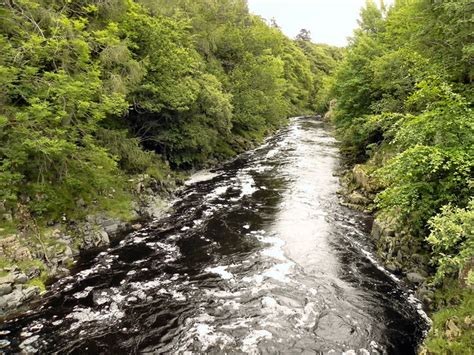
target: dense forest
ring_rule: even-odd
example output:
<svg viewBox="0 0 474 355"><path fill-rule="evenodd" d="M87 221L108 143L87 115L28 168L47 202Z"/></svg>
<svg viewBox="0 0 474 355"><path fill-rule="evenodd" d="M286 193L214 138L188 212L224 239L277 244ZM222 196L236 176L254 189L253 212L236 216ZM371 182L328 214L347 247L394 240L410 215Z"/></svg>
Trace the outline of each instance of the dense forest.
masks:
<svg viewBox="0 0 474 355"><path fill-rule="evenodd" d="M363 175L367 179L364 188L375 197L376 221L390 237L377 240L379 250L390 250L384 256L388 265L408 271L413 265L428 264L434 276L432 283L442 289L434 295L434 309L444 309L434 314L434 329L427 341L428 351L436 353L466 354L472 352L474 301L472 290L474 283L474 202L473 198L474 136L474 113L473 109L474 89L474 2L467 0L448 1L416 0L398 0L393 7L387 9L369 1L362 11L359 26L351 40L344 59L324 90L327 104L332 99L330 116L337 127L344 151L357 164L353 174ZM396 237L390 235L390 231L396 231Z"/></svg>
<svg viewBox="0 0 474 355"><path fill-rule="evenodd" d="M311 112L318 103L320 82L331 72L341 55L341 50L329 46L312 44L303 36L295 41L284 36L276 24L269 25L261 18L250 14L245 0L199 0L162 1L100 0L84 1L40 0L5 1L0 9L1 31L0 77L2 89L0 100L0 194L3 233L13 232L20 226L53 224L61 219L80 218L93 209L124 212L132 199L129 182L139 175L156 180L166 189L179 177L179 172L200 167L232 156L250 147L281 126L289 116Z"/></svg>

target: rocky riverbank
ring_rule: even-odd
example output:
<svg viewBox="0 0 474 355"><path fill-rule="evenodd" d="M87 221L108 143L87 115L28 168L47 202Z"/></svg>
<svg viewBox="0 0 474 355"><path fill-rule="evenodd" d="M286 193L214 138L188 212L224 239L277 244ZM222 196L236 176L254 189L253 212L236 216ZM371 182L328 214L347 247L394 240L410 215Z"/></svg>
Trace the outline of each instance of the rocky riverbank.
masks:
<svg viewBox="0 0 474 355"><path fill-rule="evenodd" d="M133 230L141 228L144 221L161 217L166 212L170 205L170 194L163 191L157 182L145 175L136 179L135 184L136 199L131 204L128 218L123 218L111 216L104 212L89 214L81 220L69 220L65 219L46 228L40 228L36 226L0 238L0 257L2 261L0 265L0 320L27 309L29 304L46 290L45 284L68 275L81 253L102 249L106 247L115 239Z"/></svg>
<svg viewBox="0 0 474 355"><path fill-rule="evenodd" d="M378 256L387 270L401 277L415 289L415 294L425 305L429 309L433 301L434 291L433 287L428 284L428 277L430 273L429 256L421 247L415 243L416 239L410 236L403 227L396 224L396 219L380 214L375 214L371 230L371 235L375 245ZM365 165L357 164L350 170L346 170L341 176L341 189L337 192L343 197L343 204L353 209L369 213L374 212L374 201L379 187L376 181L370 175L370 167Z"/></svg>

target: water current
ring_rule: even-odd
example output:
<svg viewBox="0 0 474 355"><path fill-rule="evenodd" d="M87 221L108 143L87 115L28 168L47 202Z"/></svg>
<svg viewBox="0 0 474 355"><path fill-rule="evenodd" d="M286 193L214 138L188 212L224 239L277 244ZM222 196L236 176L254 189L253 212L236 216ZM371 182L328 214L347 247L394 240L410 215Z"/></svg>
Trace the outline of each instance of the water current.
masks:
<svg viewBox="0 0 474 355"><path fill-rule="evenodd" d="M426 317L414 295L399 279L382 268L373 253L368 233L371 218L341 205L336 192L339 187L336 175L340 164L337 143L323 123L315 119L293 118L291 123L257 149L246 153L212 172L195 175L181 192L165 218L152 221L100 253L82 260L72 275L55 283L35 311L0 325L4 352L98 354L225 353L266 354L414 354L427 326Z"/></svg>

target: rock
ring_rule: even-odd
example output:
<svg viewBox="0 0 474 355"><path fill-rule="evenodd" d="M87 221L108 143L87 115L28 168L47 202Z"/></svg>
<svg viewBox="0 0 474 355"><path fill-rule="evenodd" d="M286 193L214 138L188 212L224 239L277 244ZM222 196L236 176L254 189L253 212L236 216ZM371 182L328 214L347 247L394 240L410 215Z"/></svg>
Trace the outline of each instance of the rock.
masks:
<svg viewBox="0 0 474 355"><path fill-rule="evenodd" d="M395 220L381 219L383 218L378 217L373 221L371 233L372 237L377 240L381 239L383 237L392 237L395 235L396 229L396 224Z"/></svg>
<svg viewBox="0 0 474 355"><path fill-rule="evenodd" d="M145 196L142 202L142 207L140 210L140 215L150 218L160 218L165 215L166 211L167 211L169 206L169 202L157 196Z"/></svg>
<svg viewBox="0 0 474 355"><path fill-rule="evenodd" d="M39 267L37 266L32 266L27 270L26 275L31 279L37 277L41 274L41 271Z"/></svg>
<svg viewBox="0 0 474 355"><path fill-rule="evenodd" d="M368 191L372 191L374 190L370 180L370 178L363 165L358 164L356 165L355 165L352 172L353 172L353 177L356 183L365 190Z"/></svg>
<svg viewBox="0 0 474 355"><path fill-rule="evenodd" d="M99 231L98 235L100 236L99 243L96 245L106 245L110 244L110 239L108 233L104 231Z"/></svg>
<svg viewBox="0 0 474 355"><path fill-rule="evenodd" d="M12 285L10 284L0 284L0 296L2 296L11 292L12 290Z"/></svg>
<svg viewBox="0 0 474 355"><path fill-rule="evenodd" d="M2 219L8 222L12 222L13 221L13 217L11 213L5 213L2 215Z"/></svg>
<svg viewBox="0 0 474 355"><path fill-rule="evenodd" d="M116 234L122 226L121 223L113 223L103 227L105 231L105 232L110 235L111 234Z"/></svg>
<svg viewBox="0 0 474 355"><path fill-rule="evenodd" d="M67 258L73 257L73 252L70 246L69 245L65 245L64 254Z"/></svg>
<svg viewBox="0 0 474 355"><path fill-rule="evenodd" d="M420 274L416 272L410 272L412 273L407 273L406 278L407 276L408 281L415 284L421 284L427 279Z"/></svg>
<svg viewBox="0 0 474 355"><path fill-rule="evenodd" d="M15 274L15 283L19 284L23 284L27 282L28 281L28 277L23 273L17 273L19 274Z"/></svg>
<svg viewBox="0 0 474 355"><path fill-rule="evenodd" d="M0 285L7 284L13 284L15 280L15 277L13 273L9 273L8 275L1 277L0 278Z"/></svg>
<svg viewBox="0 0 474 355"><path fill-rule="evenodd" d="M423 285L416 290L416 296L420 299L422 300L425 305L429 305L432 304L434 297L434 292Z"/></svg>
<svg viewBox="0 0 474 355"><path fill-rule="evenodd" d="M0 256L10 260L17 261L31 260L31 254L27 247L22 246L18 239L17 235L13 235L8 237L0 239Z"/></svg>
<svg viewBox="0 0 474 355"><path fill-rule="evenodd" d="M0 297L0 311L6 312L6 311L19 307L22 302L23 298L23 292L17 289L5 295Z"/></svg>
<svg viewBox="0 0 474 355"><path fill-rule="evenodd" d="M352 204L361 205L367 206L366 205L370 204L371 201L366 197L359 192L355 191L353 192L347 196L347 200Z"/></svg>
<svg viewBox="0 0 474 355"><path fill-rule="evenodd" d="M135 223L137 224L133 224L132 227L134 230L138 230L142 228L142 225L139 223Z"/></svg>
<svg viewBox="0 0 474 355"><path fill-rule="evenodd" d="M398 272L399 270L399 268L394 264L390 263L385 266L385 267L389 272L394 273Z"/></svg>

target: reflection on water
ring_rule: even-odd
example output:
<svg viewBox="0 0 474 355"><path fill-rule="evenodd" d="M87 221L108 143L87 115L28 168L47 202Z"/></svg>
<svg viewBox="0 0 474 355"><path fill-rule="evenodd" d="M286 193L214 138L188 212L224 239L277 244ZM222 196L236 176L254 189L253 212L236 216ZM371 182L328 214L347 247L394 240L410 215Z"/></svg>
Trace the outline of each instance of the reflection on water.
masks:
<svg viewBox="0 0 474 355"><path fill-rule="evenodd" d="M375 262L366 233L367 217L339 205L336 194L338 183L333 174L338 166L338 152L334 141L321 122L309 119L294 119L290 125L259 148L243 155L211 174L202 174L189 181L169 216L129 235L116 246L101 253L91 260L85 260L76 274L55 284L39 310L2 326L5 339L10 343L7 351L79 353L97 354L101 352L138 353L231 352L256 353L413 354L426 326L424 315L408 290Z"/></svg>

